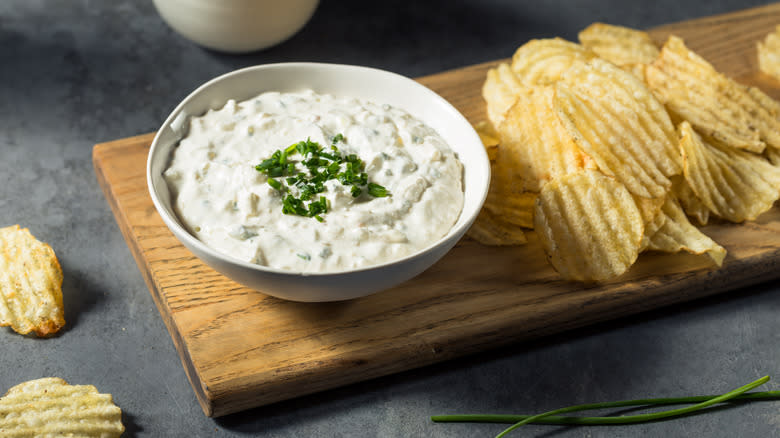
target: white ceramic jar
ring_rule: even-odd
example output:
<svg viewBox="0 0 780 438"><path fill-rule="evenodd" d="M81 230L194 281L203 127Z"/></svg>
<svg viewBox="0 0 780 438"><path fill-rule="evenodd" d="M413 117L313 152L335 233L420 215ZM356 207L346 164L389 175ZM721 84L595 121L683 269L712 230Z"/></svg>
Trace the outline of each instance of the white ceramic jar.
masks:
<svg viewBox="0 0 780 438"><path fill-rule="evenodd" d="M297 33L311 18L320 0L154 0L154 4L164 21L180 34L198 44L210 49L232 53L245 53L270 47L280 43Z"/></svg>

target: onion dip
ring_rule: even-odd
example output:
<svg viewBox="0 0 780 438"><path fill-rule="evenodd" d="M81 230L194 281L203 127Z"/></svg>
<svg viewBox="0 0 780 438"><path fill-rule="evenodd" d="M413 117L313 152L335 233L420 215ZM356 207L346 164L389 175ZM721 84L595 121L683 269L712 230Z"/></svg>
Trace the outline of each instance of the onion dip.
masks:
<svg viewBox="0 0 780 438"><path fill-rule="evenodd" d="M459 217L463 204L463 166L449 146L431 127L399 108L348 97L339 97L306 90L292 93L267 92L241 102L230 100L222 108L189 118L187 133L174 149L164 177L170 190L173 208L183 225L197 238L216 251L244 261L279 269L308 273L335 272L376 265L413 254L433 244L448 233ZM328 210L312 216L282 213L288 200L301 198L301 192L290 176L296 172L311 176L302 164L307 156L302 154L283 156L293 172L277 178L259 170L259 165L279 151L294 150L292 146L304 142L319 145L332 156L339 155L330 164L335 172L344 172L344 165L338 169L341 157L353 156L370 183L387 191L385 195L372 196L371 191L351 186L334 177L321 184L322 191L315 196Z"/></svg>

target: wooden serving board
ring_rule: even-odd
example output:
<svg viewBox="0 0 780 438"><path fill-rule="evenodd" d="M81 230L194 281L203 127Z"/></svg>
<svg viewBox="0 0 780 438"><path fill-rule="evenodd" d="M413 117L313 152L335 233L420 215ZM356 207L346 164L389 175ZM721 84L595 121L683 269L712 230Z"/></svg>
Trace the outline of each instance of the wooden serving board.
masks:
<svg viewBox="0 0 780 438"><path fill-rule="evenodd" d="M241 410L453 358L459 356L700 297L780 277L780 208L776 207L756 221L738 225L707 226L704 231L729 250L723 268L714 270L707 256L643 254L630 272L616 281L590 287L562 281L548 265L534 234L526 246L503 248L487 247L465 238L435 266L399 287L352 301L332 303L297 303L276 299L238 285L201 263L173 237L154 209L145 183L145 161L152 133L96 145L92 153L99 182L177 348L187 374L206 415L219 416ZM686 39L688 45L737 80L755 85L780 98L780 84L757 73L755 43L780 23L780 5L769 6L670 25L651 30L660 43L672 32ZM496 63L485 63L418 79L450 101L473 123L484 119L484 105L479 92L487 69Z"/></svg>

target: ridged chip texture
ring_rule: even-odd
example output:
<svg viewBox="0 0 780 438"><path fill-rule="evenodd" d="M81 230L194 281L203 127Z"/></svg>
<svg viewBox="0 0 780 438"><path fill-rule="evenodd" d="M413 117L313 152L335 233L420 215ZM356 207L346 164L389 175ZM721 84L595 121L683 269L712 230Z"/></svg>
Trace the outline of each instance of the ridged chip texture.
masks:
<svg viewBox="0 0 780 438"><path fill-rule="evenodd" d="M707 143L693 129L689 123L683 122L680 126L680 146L684 160L684 175L693 192L713 214L733 222L741 222L754 219L771 208L780 195L780 168L776 167L761 155L734 149L723 149Z"/></svg>
<svg viewBox="0 0 780 438"><path fill-rule="evenodd" d="M579 42L586 48L593 51L600 57L621 67L637 64L648 64L654 61L659 53L657 46L646 32L622 26L596 22L583 29L578 35Z"/></svg>
<svg viewBox="0 0 780 438"><path fill-rule="evenodd" d="M670 195L675 197L685 212L687 216L695 219L699 225L703 226L708 224L710 215L710 210L698 197L691 188L688 182L683 175L679 175L672 178L672 189Z"/></svg>
<svg viewBox="0 0 780 438"><path fill-rule="evenodd" d="M483 121L473 125L473 126L479 137L491 162L495 160L498 148L499 139L498 138L498 134L492 124L487 121Z"/></svg>
<svg viewBox="0 0 780 438"><path fill-rule="evenodd" d="M512 60L511 68L521 83L528 85L548 85L557 81L562 73L566 70L576 61L585 61L595 58L596 54L579 44L556 37L548 39L533 39L518 48L514 54Z"/></svg>
<svg viewBox="0 0 780 438"><path fill-rule="evenodd" d="M650 88L677 118L688 121L699 133L715 141L727 146L759 153L763 151L767 144L775 148L780 148L780 122L757 100L755 90L752 95L748 88L741 85L715 70L711 64L687 48L682 39L671 35L662 49L659 58L645 69L645 78Z"/></svg>
<svg viewBox="0 0 780 438"><path fill-rule="evenodd" d="M780 150L772 149L767 149L765 152L768 160L775 166L780 166Z"/></svg>
<svg viewBox="0 0 780 438"><path fill-rule="evenodd" d="M532 192L520 193L510 193L507 185L497 173L495 169L495 162L490 165L494 175L491 179L491 183L487 197L480 213L467 233L468 236L483 244L493 246L508 246L525 244L527 239L522 228L532 228L534 207L537 194Z"/></svg>
<svg viewBox="0 0 780 438"><path fill-rule="evenodd" d="M494 246L504 246L521 245L527 243L527 239L524 232L520 226L507 220L506 216L494 214L490 209L483 208L473 224L467 232L467 235L473 239L485 245Z"/></svg>
<svg viewBox="0 0 780 438"><path fill-rule="evenodd" d="M533 229L533 216L535 205L535 201L538 194L533 192L519 193L511 193L496 191L490 191L482 208L496 216L502 217L504 222L529 229Z"/></svg>
<svg viewBox="0 0 780 438"><path fill-rule="evenodd" d="M662 226L650 236L649 243L646 249L672 253L684 251L694 254L707 254L717 266L721 267L727 250L717 243L691 223L680 205L674 197L669 196L661 209L665 219Z"/></svg>
<svg viewBox="0 0 780 438"><path fill-rule="evenodd" d="M665 224L667 217L659 208L656 214L648 221L646 217L644 217L644 213L641 213L645 221L644 228L644 232L640 246L640 253L645 251L650 245L650 238ZM635 202L637 199L635 196Z"/></svg>
<svg viewBox="0 0 780 438"><path fill-rule="evenodd" d="M630 193L622 183L597 171L587 170L553 180L544 186L537 200L535 214L535 229L550 262L564 279L582 281L604 281L625 273L638 257L644 230L643 220Z"/></svg>
<svg viewBox="0 0 780 438"><path fill-rule="evenodd" d="M489 69L482 90L483 97L486 102L486 109L488 118L494 126L497 126L503 121L505 112L512 106L516 99L516 95L522 87L522 85L511 70L509 65L505 63L501 63L497 67Z"/></svg>
<svg viewBox="0 0 780 438"><path fill-rule="evenodd" d="M681 159L674 127L668 114L643 83L633 75L600 58L585 62L574 63L562 76L556 87L555 103L560 119L571 134L578 146L596 162L600 170L606 174L613 176L626 186L631 193L646 198L663 198L671 186L670 177L681 172Z"/></svg>
<svg viewBox="0 0 780 438"><path fill-rule="evenodd" d="M632 196L643 220L644 226L644 237L648 237L653 234L656 230L662 226L665 219L661 213L662 206L666 199L666 197L656 198L645 198L634 195Z"/></svg>
<svg viewBox="0 0 780 438"><path fill-rule="evenodd" d="M93 385L70 385L62 379L49 377L25 382L11 388L4 397L0 398L0 438L24 438L35 437L46 438L63 437L108 438L119 437L124 431L120 408L115 405L110 394L100 394Z"/></svg>
<svg viewBox="0 0 780 438"><path fill-rule="evenodd" d="M769 96L760 89L756 87L748 86L742 86L746 93L770 115L776 119L780 119L780 102Z"/></svg>
<svg viewBox="0 0 780 438"><path fill-rule="evenodd" d="M764 40L757 42L757 53L759 70L776 78L780 79L780 25L778 25L773 32L767 34Z"/></svg>
<svg viewBox="0 0 780 438"><path fill-rule="evenodd" d="M551 179L578 171L585 168L596 169L596 163L587 154L582 151L570 133L561 122L554 108L555 89L550 86L527 86L518 92L515 102L505 115L505 120L498 128L500 146L496 156L495 172L499 182L505 181L510 184L509 191L517 193L529 191L538 192L545 183Z"/></svg>
<svg viewBox="0 0 780 438"><path fill-rule="evenodd" d="M35 333L39 336L47 336L55 333L65 324L62 291L63 273L55 254L49 245L39 241L25 228L15 225L0 229L0 326L10 326L15 331L21 334Z"/></svg>

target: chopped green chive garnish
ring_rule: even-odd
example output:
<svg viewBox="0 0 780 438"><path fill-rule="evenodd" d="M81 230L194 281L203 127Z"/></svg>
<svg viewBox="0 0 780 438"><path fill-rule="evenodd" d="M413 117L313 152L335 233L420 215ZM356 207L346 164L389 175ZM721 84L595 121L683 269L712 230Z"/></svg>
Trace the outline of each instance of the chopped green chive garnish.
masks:
<svg viewBox="0 0 780 438"><path fill-rule="evenodd" d="M283 150L276 150L270 158L264 160L254 168L268 176L268 184L275 189L281 191L288 191L289 187L296 187L299 197L289 194L283 200L282 213L316 218L319 222L323 221L322 215L328 212L327 198L320 196L318 200L313 200L316 195L324 191L324 182L334 179L349 187L352 197L359 197L363 191L362 187L366 187L369 195L373 197L385 197L390 195L387 189L380 185L368 182L368 175L364 172L365 164L356 154L341 155L335 143L346 141L344 135L340 133L332 137L331 152L325 152L320 144L307 139L289 146ZM297 163L305 167L308 175L298 170L294 161L288 159L296 153L303 155L302 159ZM284 177L283 181L287 186L275 178Z"/></svg>
<svg viewBox="0 0 780 438"><path fill-rule="evenodd" d="M281 183L273 178L269 177L267 183L272 187L277 190L281 190L283 188L282 187Z"/></svg>
<svg viewBox="0 0 780 438"><path fill-rule="evenodd" d="M367 186L369 195L370 195L374 197L386 197L388 194L386 188L380 185L373 183L368 183Z"/></svg>

